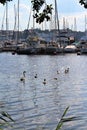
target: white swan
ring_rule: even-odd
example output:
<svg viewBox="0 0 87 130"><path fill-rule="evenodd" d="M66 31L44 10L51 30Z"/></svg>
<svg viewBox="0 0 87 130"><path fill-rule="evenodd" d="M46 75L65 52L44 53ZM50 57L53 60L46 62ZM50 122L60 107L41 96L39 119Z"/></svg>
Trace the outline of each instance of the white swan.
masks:
<svg viewBox="0 0 87 130"><path fill-rule="evenodd" d="M37 74L33 77L36 78L37 78Z"/></svg>
<svg viewBox="0 0 87 130"><path fill-rule="evenodd" d="M68 73L69 72L69 68L67 68L66 70L65 68L65 73Z"/></svg>
<svg viewBox="0 0 87 130"><path fill-rule="evenodd" d="M25 81L25 75L26 71L23 71L23 75L20 79L20 81Z"/></svg>
<svg viewBox="0 0 87 130"><path fill-rule="evenodd" d="M55 80L57 80L56 76L54 79Z"/></svg>
<svg viewBox="0 0 87 130"><path fill-rule="evenodd" d="M45 86L46 82L46 79L44 79L43 83Z"/></svg>
<svg viewBox="0 0 87 130"><path fill-rule="evenodd" d="M60 73L57 69L57 74L59 74Z"/></svg>

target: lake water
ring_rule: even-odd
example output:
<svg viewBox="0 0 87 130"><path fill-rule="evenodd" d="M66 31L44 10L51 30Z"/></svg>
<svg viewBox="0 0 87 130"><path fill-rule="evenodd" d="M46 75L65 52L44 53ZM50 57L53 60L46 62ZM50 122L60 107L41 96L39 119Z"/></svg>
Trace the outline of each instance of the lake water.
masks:
<svg viewBox="0 0 87 130"><path fill-rule="evenodd" d="M62 130L86 130L87 128L87 56L85 55L70 54L62 55L53 55L55 56L47 55L13 55L10 53L0 53L0 111L4 111L8 112L15 121L15 123L13 123L13 128L9 127L10 128L6 128L6 130L55 130L56 126L57 126L58 122L67 106L69 106L69 109L66 115L66 117L73 117L73 116L77 118L76 120L70 121L63 124ZM25 82L20 81L20 77L22 76L22 71L26 71L26 73ZM64 71L68 66L70 71L66 74L65 75ZM43 82L45 78L46 79L46 83L44 86ZM37 78L33 77L37 74ZM59 74L57 74L57 71L59 71Z"/></svg>

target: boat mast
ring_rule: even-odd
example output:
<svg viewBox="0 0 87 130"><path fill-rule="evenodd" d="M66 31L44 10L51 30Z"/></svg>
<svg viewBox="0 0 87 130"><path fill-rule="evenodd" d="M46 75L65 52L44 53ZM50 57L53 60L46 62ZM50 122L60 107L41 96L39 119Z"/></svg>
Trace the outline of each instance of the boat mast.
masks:
<svg viewBox="0 0 87 130"><path fill-rule="evenodd" d="M60 48L61 46L61 40L60 35L59 22L59 18L57 6L57 1L55 0L55 31L57 28L58 32L59 40Z"/></svg>
<svg viewBox="0 0 87 130"><path fill-rule="evenodd" d="M6 38L8 41L8 2L6 0Z"/></svg>
<svg viewBox="0 0 87 130"><path fill-rule="evenodd" d="M18 23L17 27L18 25L17 29L18 27L17 34L17 44L19 40L19 0L18 1Z"/></svg>
<svg viewBox="0 0 87 130"><path fill-rule="evenodd" d="M2 31L4 29L4 25L2 24L4 24L5 14L5 9L4 11L4 15L3 16L1 29Z"/></svg>
<svg viewBox="0 0 87 130"><path fill-rule="evenodd" d="M16 8L14 3L14 26L13 35L13 39L15 39L15 44L17 42L17 38L16 27L16 19L17 13Z"/></svg>
<svg viewBox="0 0 87 130"><path fill-rule="evenodd" d="M35 21L34 16L33 19L33 31L35 28ZM35 11L33 11L33 16L35 15Z"/></svg>
<svg viewBox="0 0 87 130"><path fill-rule="evenodd" d="M55 29L58 29L59 32L59 19L57 6L57 1L55 0Z"/></svg>
<svg viewBox="0 0 87 130"><path fill-rule="evenodd" d="M14 31L16 31L16 16L17 12L16 14L16 8L14 4L14 16L15 14L14 18L15 16L14 21Z"/></svg>
<svg viewBox="0 0 87 130"><path fill-rule="evenodd" d="M56 0L55 1L55 30L56 28L56 12L57 14L56 9Z"/></svg>
<svg viewBox="0 0 87 130"><path fill-rule="evenodd" d="M87 18L85 14L85 34L87 37Z"/></svg>
<svg viewBox="0 0 87 130"><path fill-rule="evenodd" d="M27 26L27 30L28 30L30 26L30 21L31 17L32 5L31 7L29 15L29 18Z"/></svg>

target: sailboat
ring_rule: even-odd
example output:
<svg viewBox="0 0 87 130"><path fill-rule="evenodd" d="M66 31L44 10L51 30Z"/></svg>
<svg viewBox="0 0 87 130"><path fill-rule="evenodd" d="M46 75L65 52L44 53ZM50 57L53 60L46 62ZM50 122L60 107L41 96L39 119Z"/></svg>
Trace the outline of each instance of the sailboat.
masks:
<svg viewBox="0 0 87 130"><path fill-rule="evenodd" d="M45 44L47 45L43 47L39 46L42 45L40 43L42 42L41 39L40 39L36 36L35 38L35 35L31 41L32 36L31 39L29 36L29 44L30 46L26 48L21 49L17 49L17 53L20 54L43 54L41 53L46 54L57 54L61 52L61 48L59 48L59 44L62 43L60 41L60 37L59 22L58 16L57 5L57 1L55 0L55 32L57 29L57 33L59 36L59 43L55 42L57 43L53 42L48 43L50 44ZM18 19L19 21L19 18Z"/></svg>
<svg viewBox="0 0 87 130"><path fill-rule="evenodd" d="M10 39L10 36L9 38L10 34L8 28L8 2L6 0L6 12L5 10L6 14L5 12L6 16L6 27L5 34L6 36L4 37L6 37L3 42L3 47L2 51L13 51L14 49L12 42ZM2 27L3 29L3 24ZM4 17L3 16L3 18L4 18Z"/></svg>
<svg viewBox="0 0 87 130"><path fill-rule="evenodd" d="M28 45L30 45L26 48L22 49L18 49L17 52L19 54L56 54L57 52L57 48L55 45L54 47L55 43L50 44L52 43L48 44L47 44L45 40L37 36L37 34L35 37L35 33L33 37L33 35L28 38ZM33 21L33 29L34 27L34 19ZM56 2L55 0L55 4L56 6ZM57 19L59 18L57 17L56 17ZM30 22L30 17L29 20ZM29 22L28 25L29 27ZM57 9L56 10L57 12Z"/></svg>

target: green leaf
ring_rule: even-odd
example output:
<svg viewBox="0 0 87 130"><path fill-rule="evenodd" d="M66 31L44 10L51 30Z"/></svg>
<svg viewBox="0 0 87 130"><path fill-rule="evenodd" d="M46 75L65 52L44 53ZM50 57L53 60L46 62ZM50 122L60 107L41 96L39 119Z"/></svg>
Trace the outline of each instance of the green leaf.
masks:
<svg viewBox="0 0 87 130"><path fill-rule="evenodd" d="M55 130L58 130L62 127L63 123L64 122L59 122Z"/></svg>
<svg viewBox="0 0 87 130"><path fill-rule="evenodd" d="M0 119L4 121L5 122L7 122L7 120L2 117L0 117Z"/></svg>
<svg viewBox="0 0 87 130"><path fill-rule="evenodd" d="M66 118L62 118L61 121L63 122L67 122L71 121L76 120L76 117L70 117Z"/></svg>
<svg viewBox="0 0 87 130"><path fill-rule="evenodd" d="M69 108L69 105L65 110L62 116L62 118L65 116Z"/></svg>
<svg viewBox="0 0 87 130"><path fill-rule="evenodd" d="M65 116L69 108L69 105L65 110L57 126L55 130L59 130L62 126L64 121L63 117Z"/></svg>
<svg viewBox="0 0 87 130"><path fill-rule="evenodd" d="M12 121L14 122L14 121L8 113L3 111L3 112L0 113L5 117L6 117Z"/></svg>

